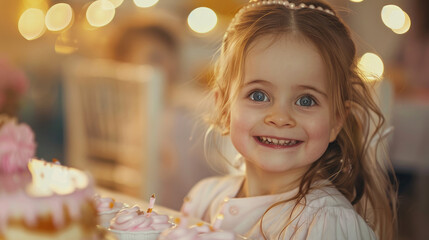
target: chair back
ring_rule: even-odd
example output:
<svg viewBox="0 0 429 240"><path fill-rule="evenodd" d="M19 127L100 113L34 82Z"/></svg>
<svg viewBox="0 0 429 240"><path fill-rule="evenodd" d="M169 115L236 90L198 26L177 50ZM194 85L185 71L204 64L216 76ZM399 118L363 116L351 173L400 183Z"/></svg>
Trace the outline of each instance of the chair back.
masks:
<svg viewBox="0 0 429 240"><path fill-rule="evenodd" d="M162 112L163 86L164 78L160 71L150 66L130 64L101 59L92 59L79 58L69 61L64 68L65 81L64 88L65 97L66 145L66 161L69 165L88 170L91 172L99 186L110 188L132 195L146 198L157 190L159 159L159 140L160 121Z"/></svg>

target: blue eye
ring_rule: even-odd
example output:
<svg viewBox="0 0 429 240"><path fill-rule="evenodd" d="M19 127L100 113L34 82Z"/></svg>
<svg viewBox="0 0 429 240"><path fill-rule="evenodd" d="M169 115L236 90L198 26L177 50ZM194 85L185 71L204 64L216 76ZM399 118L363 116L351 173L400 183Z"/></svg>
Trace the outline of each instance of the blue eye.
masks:
<svg viewBox="0 0 429 240"><path fill-rule="evenodd" d="M267 96L264 92L260 91L255 91L253 92L252 92L249 96L251 100L260 102L264 101L265 102L269 100Z"/></svg>
<svg viewBox="0 0 429 240"><path fill-rule="evenodd" d="M302 96L304 97L300 97L297 101L296 104L300 106L308 107L313 106L317 103L315 101L312 97L308 96Z"/></svg>

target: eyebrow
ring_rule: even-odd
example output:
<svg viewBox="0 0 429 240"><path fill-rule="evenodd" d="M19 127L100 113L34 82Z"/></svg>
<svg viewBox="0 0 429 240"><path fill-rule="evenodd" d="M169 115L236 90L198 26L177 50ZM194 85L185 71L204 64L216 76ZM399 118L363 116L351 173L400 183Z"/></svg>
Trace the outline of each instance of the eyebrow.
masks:
<svg viewBox="0 0 429 240"><path fill-rule="evenodd" d="M316 92L326 97L326 98L328 97L326 93L312 86L304 85L299 85L295 88L306 89L308 89Z"/></svg>
<svg viewBox="0 0 429 240"><path fill-rule="evenodd" d="M299 86L294 86L294 88L301 89L311 90L316 92L326 97L326 98L328 97L326 93L319 89L315 87L307 85L297 85ZM260 84L272 86L272 84L271 82L259 79L256 79L244 84L246 86L256 84Z"/></svg>
<svg viewBox="0 0 429 240"><path fill-rule="evenodd" d="M259 79L255 79L257 80L253 80L244 84L245 86L249 85L258 84L268 85L272 85L272 83L271 82Z"/></svg>

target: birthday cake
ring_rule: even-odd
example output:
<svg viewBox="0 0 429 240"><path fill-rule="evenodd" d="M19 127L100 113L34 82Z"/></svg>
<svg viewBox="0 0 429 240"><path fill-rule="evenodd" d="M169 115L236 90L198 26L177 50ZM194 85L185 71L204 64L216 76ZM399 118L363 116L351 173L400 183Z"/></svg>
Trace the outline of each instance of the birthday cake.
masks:
<svg viewBox="0 0 429 240"><path fill-rule="evenodd" d="M36 159L27 160L27 164L25 168L21 166L13 171L11 167L5 168L0 168L0 240L43 240L51 240L70 239L77 240L95 239L97 232L97 218L95 206L93 199L94 191L93 182L89 175L76 169Z"/></svg>

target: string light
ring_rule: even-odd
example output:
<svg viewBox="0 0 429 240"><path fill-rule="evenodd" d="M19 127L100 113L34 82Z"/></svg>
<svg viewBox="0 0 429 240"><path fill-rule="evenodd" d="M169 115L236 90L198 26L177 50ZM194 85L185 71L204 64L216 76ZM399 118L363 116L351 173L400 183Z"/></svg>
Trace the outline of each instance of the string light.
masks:
<svg viewBox="0 0 429 240"><path fill-rule="evenodd" d="M375 81L380 80L383 74L384 70L384 66L383 62L379 56L373 53L366 52L362 57L361 57L358 64L358 68L364 73L367 79L371 81Z"/></svg>
<svg viewBox="0 0 429 240"><path fill-rule="evenodd" d="M43 11L39 9L35 8L30 8L23 12L19 19L18 24L18 29L20 33L25 39L29 40L33 40L38 38L43 35L46 30L45 25L45 15Z"/></svg>
<svg viewBox="0 0 429 240"><path fill-rule="evenodd" d="M206 33L210 31L216 26L217 22L217 16L215 12L211 9L206 7L200 7L195 9L189 14L188 19L188 24L191 29L196 32L201 33Z"/></svg>
<svg viewBox="0 0 429 240"><path fill-rule="evenodd" d="M70 5L65 3L60 3L53 5L47 12L45 19L45 23L48 30L53 31L59 31L65 29L71 22L73 18L73 11Z"/></svg>
<svg viewBox="0 0 429 240"><path fill-rule="evenodd" d="M404 12L406 19L405 17L405 22L403 26L401 28L397 29L391 29L394 33L398 34L402 34L407 33L411 26L411 20L407 13L405 12Z"/></svg>
<svg viewBox="0 0 429 240"><path fill-rule="evenodd" d="M97 0L90 5L87 10L86 15L87 20L90 25L96 27L101 27L106 25L111 22L115 15L115 8L113 4L109 1L107 0Z"/></svg>
<svg viewBox="0 0 429 240"><path fill-rule="evenodd" d="M405 22L405 18L406 18L403 10L399 7L395 5L387 5L382 8L381 15L382 20L384 24L388 27L392 29L399 29L403 26Z"/></svg>

